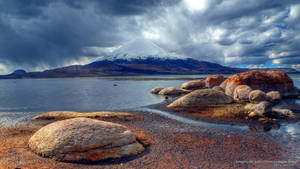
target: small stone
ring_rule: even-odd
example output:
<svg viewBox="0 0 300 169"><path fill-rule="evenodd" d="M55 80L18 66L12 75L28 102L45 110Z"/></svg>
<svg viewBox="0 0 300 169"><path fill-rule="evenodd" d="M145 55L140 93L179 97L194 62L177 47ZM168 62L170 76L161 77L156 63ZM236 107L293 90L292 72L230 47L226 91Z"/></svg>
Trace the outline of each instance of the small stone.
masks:
<svg viewBox="0 0 300 169"><path fill-rule="evenodd" d="M156 87L152 89L151 92L153 94L157 94L163 89L165 88L160 87Z"/></svg>
<svg viewBox="0 0 300 169"><path fill-rule="evenodd" d="M261 102L254 107L254 111L261 116L266 115L268 113L272 112L272 104L270 102L264 101L262 102Z"/></svg>
<svg viewBox="0 0 300 169"><path fill-rule="evenodd" d="M257 113L255 112L250 112L248 115L248 117L253 118L261 116Z"/></svg>
<svg viewBox="0 0 300 169"><path fill-rule="evenodd" d="M249 101L249 94L252 90L251 87L250 87L247 85L240 85L236 87L234 91L234 100L239 101Z"/></svg>
<svg viewBox="0 0 300 169"><path fill-rule="evenodd" d="M271 91L266 94L269 101L270 100L272 102L277 102L281 100L281 95L279 91Z"/></svg>
<svg viewBox="0 0 300 169"><path fill-rule="evenodd" d="M193 90L201 89L205 88L205 84L206 85L204 81L202 80L194 80L190 81L183 83L181 87L182 89Z"/></svg>
<svg viewBox="0 0 300 169"><path fill-rule="evenodd" d="M222 75L218 74L216 75L214 75L206 78L205 83L206 81L206 87L211 88L213 88L215 86L219 86L225 79Z"/></svg>
<svg viewBox="0 0 300 169"><path fill-rule="evenodd" d="M265 93L266 92L264 92L260 90L254 90L250 92L249 95L249 101L252 103L258 103L264 101L268 100L267 99L267 97Z"/></svg>
<svg viewBox="0 0 300 169"><path fill-rule="evenodd" d="M167 87L169 88L165 88L161 90L158 94L160 95L169 96L178 96L186 94L190 92L189 90L186 90L178 88L172 87Z"/></svg>

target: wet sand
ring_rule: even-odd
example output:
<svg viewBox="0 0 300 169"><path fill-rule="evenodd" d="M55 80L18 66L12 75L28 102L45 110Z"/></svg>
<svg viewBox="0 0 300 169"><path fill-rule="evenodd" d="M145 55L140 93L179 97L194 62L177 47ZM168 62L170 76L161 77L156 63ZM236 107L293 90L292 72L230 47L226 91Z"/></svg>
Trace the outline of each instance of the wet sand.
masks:
<svg viewBox="0 0 300 169"><path fill-rule="evenodd" d="M299 153L298 139L286 137L284 139L280 134L272 133L252 133L247 130L230 128L197 126L168 118L154 113L146 112L132 112L136 115L136 119L129 121L112 119L111 121L125 125L135 132L144 133L152 140L150 145L145 152L135 157L130 157L117 160L113 160L97 163L87 164L65 163L54 161L50 159L40 157L31 152L27 146L27 141L34 132L51 121L36 121L26 126L10 129L2 129L0 135L0 168L28 168L32 169L39 168L173 168L236 168L264 168L269 169L280 168L291 168L295 169L300 167L299 158L295 154Z"/></svg>

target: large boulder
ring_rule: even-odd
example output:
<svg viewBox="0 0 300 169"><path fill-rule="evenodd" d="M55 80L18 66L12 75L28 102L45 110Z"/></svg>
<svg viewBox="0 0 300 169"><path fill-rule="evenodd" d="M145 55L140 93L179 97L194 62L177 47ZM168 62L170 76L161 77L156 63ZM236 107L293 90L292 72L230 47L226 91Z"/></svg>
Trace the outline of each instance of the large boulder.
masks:
<svg viewBox="0 0 300 169"><path fill-rule="evenodd" d="M252 90L251 87L250 87L247 85L240 85L236 87L234 91L234 100L239 101L249 101L249 94Z"/></svg>
<svg viewBox="0 0 300 169"><path fill-rule="evenodd" d="M267 92L275 90L279 91L282 95L288 94L290 91L294 90L294 87L292 79L288 77L286 73L279 71L270 71L254 70L256 71L252 71L240 73L233 75L227 78L220 86L225 89L225 93L228 95L233 97L234 91L237 86L242 85L247 85L253 89L254 90L258 89L259 90L263 90L261 91Z"/></svg>
<svg viewBox="0 0 300 169"><path fill-rule="evenodd" d="M216 75L210 76L206 78L205 83L206 81L206 87L211 88L213 88L215 86L219 86L225 79L222 75L218 74Z"/></svg>
<svg viewBox="0 0 300 169"><path fill-rule="evenodd" d="M267 98L266 93L260 90L254 90L250 92L249 95L249 101L252 103L258 103L263 101L267 101Z"/></svg>
<svg viewBox="0 0 300 169"><path fill-rule="evenodd" d="M161 90L158 94L160 95L169 96L178 96L186 94L190 92L190 91L178 88L172 87L167 87L169 88L165 88Z"/></svg>
<svg viewBox="0 0 300 169"><path fill-rule="evenodd" d="M210 89L200 89L192 92L176 100L167 107L184 107L201 105L214 104L225 104L232 103L233 99L229 96L225 95L225 93L216 90Z"/></svg>
<svg viewBox="0 0 300 169"><path fill-rule="evenodd" d="M165 89L161 87L156 87L152 89L151 92L153 94L158 94L161 90Z"/></svg>
<svg viewBox="0 0 300 169"><path fill-rule="evenodd" d="M183 89L192 90L201 89L205 88L206 84L203 80L191 80L193 81L189 81L182 84L181 88Z"/></svg>
<svg viewBox="0 0 300 169"><path fill-rule="evenodd" d="M118 124L102 121L86 118L75 118L56 122L55 122L43 127L34 134L30 139L28 144L30 149L34 152L42 156L52 158L59 161L74 162L79 162L83 161L90 162L103 160L113 158L119 158L127 156L135 155L144 151L144 147L136 141L136 138L132 132L126 127Z"/></svg>
<svg viewBox="0 0 300 169"><path fill-rule="evenodd" d="M281 100L282 96L281 98L281 95L279 91L271 91L266 94L269 101L273 102L277 102Z"/></svg>

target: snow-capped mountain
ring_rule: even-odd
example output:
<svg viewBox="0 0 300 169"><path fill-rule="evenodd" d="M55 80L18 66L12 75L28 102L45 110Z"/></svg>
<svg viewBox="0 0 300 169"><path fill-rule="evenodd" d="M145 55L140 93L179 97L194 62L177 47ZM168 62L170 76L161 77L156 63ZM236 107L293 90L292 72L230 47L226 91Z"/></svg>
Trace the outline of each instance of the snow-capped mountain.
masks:
<svg viewBox="0 0 300 169"><path fill-rule="evenodd" d="M236 73L244 70L228 67L213 63L201 61L176 55L168 52L151 41L143 38L139 38L123 45L118 49L113 52L109 56L86 65L75 65L54 69L46 70L42 72L31 72L19 74L14 73L6 76L0 76L0 78L39 78L62 77L77 77L100 76L119 75L117 76L126 75L138 75L171 74L191 74Z"/></svg>
<svg viewBox="0 0 300 169"><path fill-rule="evenodd" d="M119 48L114 51L108 58L104 58L108 60L125 59L125 60L138 59L156 58L163 59L182 59L186 57L175 55L177 54L170 53L166 51L162 48L150 40L143 38L138 38L136 39L131 41L127 43L126 43Z"/></svg>

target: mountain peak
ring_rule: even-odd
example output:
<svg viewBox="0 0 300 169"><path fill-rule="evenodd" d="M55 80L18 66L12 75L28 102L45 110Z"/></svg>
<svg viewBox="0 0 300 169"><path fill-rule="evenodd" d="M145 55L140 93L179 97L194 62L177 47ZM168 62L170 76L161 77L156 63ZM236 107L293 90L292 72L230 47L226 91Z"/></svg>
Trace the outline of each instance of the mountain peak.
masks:
<svg viewBox="0 0 300 169"><path fill-rule="evenodd" d="M162 48L150 40L143 38L138 38L136 39L128 42L118 49L114 51L110 57L108 58L109 60L124 59L130 60L133 59L146 59L152 57L150 58L170 59L175 58L173 59L178 59L179 57L166 51Z"/></svg>

